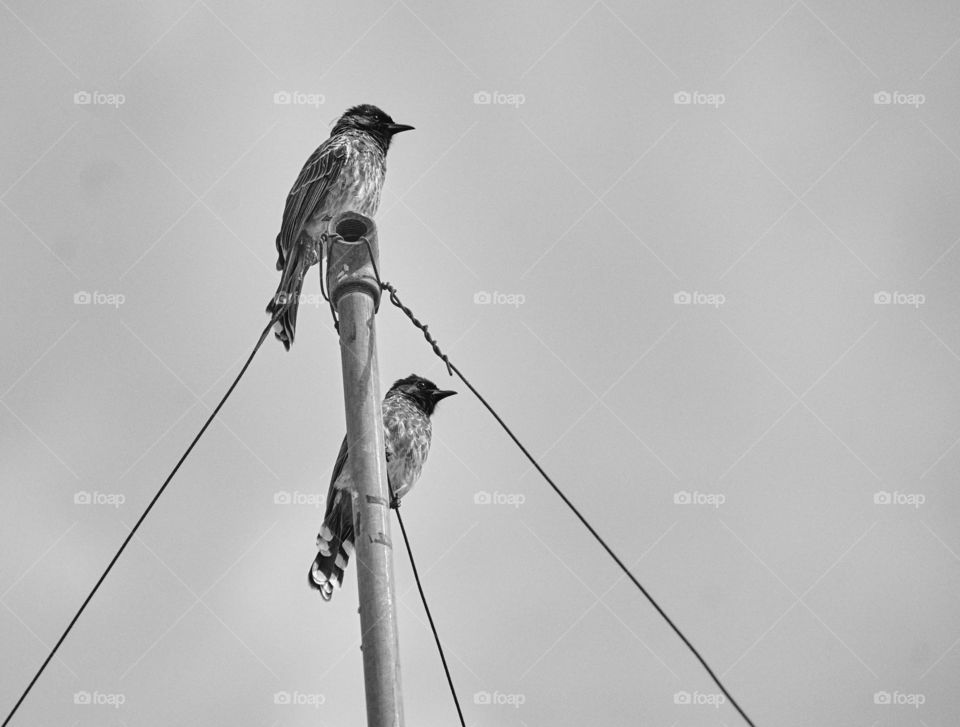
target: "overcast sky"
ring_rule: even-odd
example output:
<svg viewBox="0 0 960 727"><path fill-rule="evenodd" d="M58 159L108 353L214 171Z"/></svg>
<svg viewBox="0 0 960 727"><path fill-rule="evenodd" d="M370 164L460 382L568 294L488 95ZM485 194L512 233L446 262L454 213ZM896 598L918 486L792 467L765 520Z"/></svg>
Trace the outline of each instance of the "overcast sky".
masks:
<svg viewBox="0 0 960 727"><path fill-rule="evenodd" d="M274 242L287 190L343 109L368 101L415 128L392 147L379 223L382 273L696 645L758 725L943 726L960 719L960 496L956 487L960 452L960 15L954 2L701 2L601 0L526 3L193 1L154 3L0 1L3 104L0 150L0 322L7 352L0 360L0 712L6 713L248 354L277 283ZM365 723L355 567L329 605L305 586L328 480L344 430L339 350L326 308L305 304L291 352L271 338L30 695L13 725L359 725ZM439 406L430 461L403 511L469 725L742 725L692 656L397 310L384 304L377 319L383 385L416 371L462 393ZM405 708L408 725L455 724L456 717L405 555L395 553ZM320 293L313 271L304 292Z"/></svg>

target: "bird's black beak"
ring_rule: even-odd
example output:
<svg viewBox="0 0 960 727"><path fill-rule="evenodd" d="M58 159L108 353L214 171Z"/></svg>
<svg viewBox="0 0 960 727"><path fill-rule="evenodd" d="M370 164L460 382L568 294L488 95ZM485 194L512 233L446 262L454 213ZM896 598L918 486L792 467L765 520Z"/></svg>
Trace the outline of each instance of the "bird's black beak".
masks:
<svg viewBox="0 0 960 727"><path fill-rule="evenodd" d="M409 125L392 123L386 126L386 130L391 136L404 131L413 130L415 127Z"/></svg>
<svg viewBox="0 0 960 727"><path fill-rule="evenodd" d="M432 397L435 403L436 402L453 395L457 394L458 392L451 390L436 390L432 393Z"/></svg>

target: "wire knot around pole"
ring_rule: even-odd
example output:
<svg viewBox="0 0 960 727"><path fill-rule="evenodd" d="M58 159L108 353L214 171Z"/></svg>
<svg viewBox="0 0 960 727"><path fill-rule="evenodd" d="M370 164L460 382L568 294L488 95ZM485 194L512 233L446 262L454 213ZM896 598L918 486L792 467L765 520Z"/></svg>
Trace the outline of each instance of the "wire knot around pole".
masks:
<svg viewBox="0 0 960 727"><path fill-rule="evenodd" d="M391 303L402 311L418 329L422 331L426 340L431 346L434 353L444 362L449 376L453 376L454 372L447 356L441 350L437 341L429 332L428 327L416 318L411 309L402 303L398 296L397 288L392 284L381 279L376 261L371 251L370 259L373 263L373 268L376 279L381 289L389 292L389 298ZM370 251L369 243L364 239L366 245Z"/></svg>

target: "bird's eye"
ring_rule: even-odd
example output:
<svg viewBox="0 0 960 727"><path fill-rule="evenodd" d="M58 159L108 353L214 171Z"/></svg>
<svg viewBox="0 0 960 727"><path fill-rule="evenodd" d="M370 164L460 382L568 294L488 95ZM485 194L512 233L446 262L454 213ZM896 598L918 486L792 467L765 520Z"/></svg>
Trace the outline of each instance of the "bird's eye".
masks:
<svg viewBox="0 0 960 727"><path fill-rule="evenodd" d="M422 390L426 388L426 386L425 382L421 381L417 383L417 387Z"/></svg>

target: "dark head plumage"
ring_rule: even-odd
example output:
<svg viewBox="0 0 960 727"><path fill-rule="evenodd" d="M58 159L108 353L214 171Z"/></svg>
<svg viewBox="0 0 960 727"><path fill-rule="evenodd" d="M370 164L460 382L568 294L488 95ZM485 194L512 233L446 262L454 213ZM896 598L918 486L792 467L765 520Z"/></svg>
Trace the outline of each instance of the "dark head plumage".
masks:
<svg viewBox="0 0 960 727"><path fill-rule="evenodd" d="M394 135L403 131L412 130L414 127L408 125L395 123L391 117L376 106L369 104L362 104L350 108L340 117L331 132L331 137L348 130L356 130L363 131L373 136L386 152Z"/></svg>
<svg viewBox="0 0 960 727"><path fill-rule="evenodd" d="M450 390L440 390L433 382L414 374L396 381L391 387L387 395L396 394L401 395L411 400L428 416L432 415L438 402L458 392Z"/></svg>

